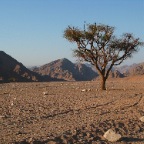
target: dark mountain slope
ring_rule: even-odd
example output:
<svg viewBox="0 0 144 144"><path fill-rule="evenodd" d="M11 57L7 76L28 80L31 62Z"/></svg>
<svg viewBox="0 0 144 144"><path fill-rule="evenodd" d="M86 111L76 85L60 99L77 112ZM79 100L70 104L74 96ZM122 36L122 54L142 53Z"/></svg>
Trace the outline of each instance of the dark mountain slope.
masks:
<svg viewBox="0 0 144 144"><path fill-rule="evenodd" d="M42 81L43 79L40 75L27 69L24 65L13 58L4 52L2 51L0 51L0 78L2 82L12 82L10 81L25 82L38 81Z"/></svg>

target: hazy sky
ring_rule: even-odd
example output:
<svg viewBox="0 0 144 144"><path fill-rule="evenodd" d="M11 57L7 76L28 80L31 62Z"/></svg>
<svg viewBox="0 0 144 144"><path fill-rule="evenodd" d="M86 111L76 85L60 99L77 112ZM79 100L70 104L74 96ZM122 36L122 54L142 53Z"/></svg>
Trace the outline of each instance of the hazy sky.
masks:
<svg viewBox="0 0 144 144"><path fill-rule="evenodd" d="M100 23L116 27L115 34L118 36L122 35L122 33L127 32L133 33L135 37L139 37L144 42L144 0L0 0L0 50L4 51L22 63L26 66L42 65L54 60L61 58L67 58L73 61L75 60L72 56L72 49L74 49L75 45L70 43L63 38L63 32L68 25L73 26L77 26L83 28L84 20L88 23ZM144 61L144 48L134 55L132 59L126 61L125 64L138 63Z"/></svg>

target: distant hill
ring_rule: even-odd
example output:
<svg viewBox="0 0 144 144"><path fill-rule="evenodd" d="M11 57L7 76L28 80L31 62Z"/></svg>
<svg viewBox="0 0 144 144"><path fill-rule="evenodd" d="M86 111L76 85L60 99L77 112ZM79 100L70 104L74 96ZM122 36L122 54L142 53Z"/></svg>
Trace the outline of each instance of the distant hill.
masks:
<svg viewBox="0 0 144 144"><path fill-rule="evenodd" d="M13 58L4 52L0 50L0 82L28 82L43 81L47 82L48 81L86 81L95 80L98 76L97 72L94 67L89 64L73 63L67 59L66 58L60 59L54 61L39 67L32 67L31 69L27 69L24 65ZM119 78L135 76L144 76L144 63L134 64L130 66L114 67L110 73L110 78Z"/></svg>
<svg viewBox="0 0 144 144"><path fill-rule="evenodd" d="M114 70L110 72L109 77L110 78L124 78L125 76L125 75L121 73L121 72L117 70Z"/></svg>
<svg viewBox="0 0 144 144"><path fill-rule="evenodd" d="M112 78L121 78L126 77L122 74L124 73L122 73L116 68L112 68L112 69L109 74L109 77ZM86 63L86 65L96 72L97 72L96 68L90 64Z"/></svg>
<svg viewBox="0 0 144 144"><path fill-rule="evenodd" d="M116 67L113 67L109 75L109 78L122 78L126 77L139 76L143 76L144 74L144 62L141 63L129 65L120 66ZM87 66L91 68L96 72L97 72L97 71L94 66L90 65L91 64L86 63Z"/></svg>
<svg viewBox="0 0 144 144"><path fill-rule="evenodd" d="M131 76L144 75L144 61L143 63L133 64L129 66L125 65L127 66L124 66L116 68L117 70L125 76L128 76L126 77Z"/></svg>
<svg viewBox="0 0 144 144"><path fill-rule="evenodd" d="M13 58L4 52L2 51L0 51L0 82L26 82L43 81L47 79L45 78L40 75L36 73L31 71L24 66L24 65Z"/></svg>
<svg viewBox="0 0 144 144"><path fill-rule="evenodd" d="M89 67L88 67L84 64L77 63L77 64L72 63L72 62L65 58L61 59L59 59L52 62L44 65L40 67L36 68L33 69L33 71L38 73L44 76L47 75L48 75L53 78L62 79L66 80L67 81L82 81L91 80L98 76L96 72L95 72Z"/></svg>

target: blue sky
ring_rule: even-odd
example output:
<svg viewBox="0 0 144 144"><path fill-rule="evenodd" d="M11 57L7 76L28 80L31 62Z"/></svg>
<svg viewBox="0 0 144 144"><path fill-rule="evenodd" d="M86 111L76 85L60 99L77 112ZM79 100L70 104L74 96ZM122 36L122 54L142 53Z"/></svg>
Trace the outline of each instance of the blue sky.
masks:
<svg viewBox="0 0 144 144"><path fill-rule="evenodd" d="M54 60L61 58L68 58L74 62L75 60L72 55L72 49L74 49L76 45L70 43L63 38L63 32L68 25L77 26L83 28L84 20L88 23L100 23L109 25L115 27L115 34L118 36L122 35L122 33L128 32L133 33L135 37L139 37L144 42L144 0L0 0L0 50L4 51L22 63L26 66L42 65ZM126 61L124 64L130 64L135 63L144 62L144 48L141 48L138 53L134 55L132 59Z"/></svg>

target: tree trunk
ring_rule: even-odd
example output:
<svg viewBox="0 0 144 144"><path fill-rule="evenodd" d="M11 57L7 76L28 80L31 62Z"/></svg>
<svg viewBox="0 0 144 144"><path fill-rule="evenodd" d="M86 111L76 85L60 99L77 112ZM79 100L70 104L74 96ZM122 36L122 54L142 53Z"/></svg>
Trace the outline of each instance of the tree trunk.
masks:
<svg viewBox="0 0 144 144"><path fill-rule="evenodd" d="M103 75L102 77L101 86L101 90L106 90L106 79Z"/></svg>

